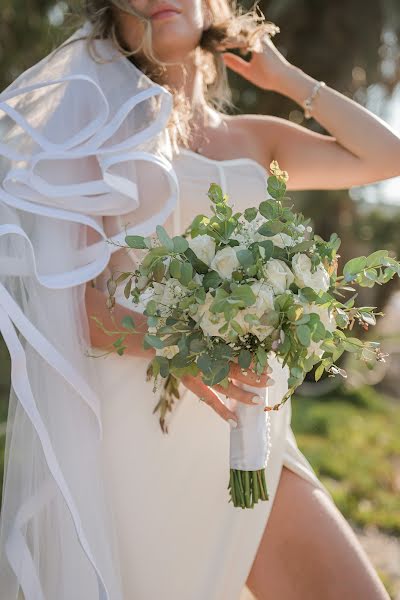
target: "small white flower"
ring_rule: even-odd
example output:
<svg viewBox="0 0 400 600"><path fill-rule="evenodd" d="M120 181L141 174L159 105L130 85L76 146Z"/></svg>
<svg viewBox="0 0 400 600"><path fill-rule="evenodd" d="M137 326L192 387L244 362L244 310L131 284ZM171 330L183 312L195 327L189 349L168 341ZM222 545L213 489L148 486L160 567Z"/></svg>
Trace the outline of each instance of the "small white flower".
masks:
<svg viewBox="0 0 400 600"><path fill-rule="evenodd" d="M187 290L180 283L177 279L171 278L164 283L153 282L154 290L152 296L148 299L153 299L157 304L157 308L162 316L167 316L180 299L184 298L187 294Z"/></svg>
<svg viewBox="0 0 400 600"><path fill-rule="evenodd" d="M264 274L273 290L275 294L281 294L285 292L294 281L294 275L284 261L277 259L270 259L263 267Z"/></svg>
<svg viewBox="0 0 400 600"><path fill-rule="evenodd" d="M299 240L293 238L287 234L285 233L279 233L269 237L267 239L273 242L274 246L278 247L282 249L287 247L291 247L297 244Z"/></svg>
<svg viewBox="0 0 400 600"><path fill-rule="evenodd" d="M258 229L267 221L262 215L258 214L256 218L249 222L242 216L239 220L239 225L237 230L233 233L232 238L236 240L245 247L248 247L252 243L256 241L261 241L265 239L265 237L258 233Z"/></svg>
<svg viewBox="0 0 400 600"><path fill-rule="evenodd" d="M308 287L312 288L315 292L326 291L329 289L330 283L330 278L328 273L321 263L319 264L314 272L311 271L312 266L311 259L306 254L298 253L292 257L292 266L296 284L300 288Z"/></svg>
<svg viewBox="0 0 400 600"><path fill-rule="evenodd" d="M205 334L211 336L219 336L227 341L227 334L221 335L218 330L223 326L226 321L225 320L222 313L210 313L210 307L215 298L207 291L205 302L199 306L198 310L194 316L193 314L193 319L198 323Z"/></svg>
<svg viewBox="0 0 400 600"><path fill-rule="evenodd" d="M235 249L230 246L226 246L226 247L216 253L214 257L211 262L211 268L216 271L223 279L231 279L233 271L237 269L240 265L236 253Z"/></svg>
<svg viewBox="0 0 400 600"><path fill-rule="evenodd" d="M212 260L215 254L215 240L206 234L204 235L199 235L192 239L187 240L190 248L198 258L208 266L210 266Z"/></svg>

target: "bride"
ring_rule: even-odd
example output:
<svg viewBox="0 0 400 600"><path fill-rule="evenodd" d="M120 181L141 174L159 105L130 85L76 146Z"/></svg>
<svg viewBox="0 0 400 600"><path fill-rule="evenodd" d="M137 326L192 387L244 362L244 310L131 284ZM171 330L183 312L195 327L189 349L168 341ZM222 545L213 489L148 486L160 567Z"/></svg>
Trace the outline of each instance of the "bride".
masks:
<svg viewBox="0 0 400 600"><path fill-rule="evenodd" d="M388 595L351 529L296 444L290 424L290 401L270 416L271 444L266 476L270 499L242 512L228 503L226 484L230 430L238 419L219 394L196 378L186 377L180 399L170 415L169 434L163 434L153 410L156 399L145 372L151 352L143 350L140 335L128 338L124 357L99 351L110 345L110 336L96 324L95 316L111 331L133 307L118 288L112 321L107 303L107 281L112 271L132 270L136 257L122 248L126 233L151 235L162 222L171 233L181 233L195 215L208 210L206 192L211 181L218 181L239 211L264 199L268 165L274 159L289 172L288 190L350 188L399 175L400 139L384 122L348 98L289 63L272 44L275 27L252 12L242 16L224 0L131 0L86 0L86 22L69 40L26 72L1 94L0 281L0 328L12 358L12 385L7 430L5 483L0 536L1 598L35 600L237 600L246 584L257 599L387 600ZM261 115L228 116L222 110L230 94L224 76L226 66L260 88L288 96L312 115L331 135L319 134L280 118ZM279 400L286 389L286 371L275 361L264 380L250 382ZM228 396L249 405L258 400L240 386L249 380L233 372ZM234 47L253 52L249 62L228 51ZM143 331L146 320L139 312L133 316Z"/></svg>

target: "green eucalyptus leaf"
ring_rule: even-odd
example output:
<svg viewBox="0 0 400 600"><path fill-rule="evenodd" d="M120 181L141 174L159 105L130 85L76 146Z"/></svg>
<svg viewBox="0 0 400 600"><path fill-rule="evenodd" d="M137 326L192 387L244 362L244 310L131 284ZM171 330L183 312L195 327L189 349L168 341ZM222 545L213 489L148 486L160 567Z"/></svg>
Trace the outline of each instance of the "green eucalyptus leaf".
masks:
<svg viewBox="0 0 400 600"><path fill-rule="evenodd" d="M233 319L234 320L231 320L230 324L233 330L240 335L244 335L245 332L244 331L239 323Z"/></svg>
<svg viewBox="0 0 400 600"><path fill-rule="evenodd" d="M159 240L163 247L164 247L170 252L174 251L174 243L166 231L165 228L160 225L157 225L156 230L157 236Z"/></svg>
<svg viewBox="0 0 400 600"><path fill-rule="evenodd" d="M245 209L245 210L243 214L245 219L249 222L253 221L256 217L258 212L256 208L252 207Z"/></svg>
<svg viewBox="0 0 400 600"><path fill-rule="evenodd" d="M130 279L127 283L124 288L124 297L127 299L129 299L132 286L132 279Z"/></svg>
<svg viewBox="0 0 400 600"><path fill-rule="evenodd" d="M182 263L179 259L173 258L170 263L169 267L169 271L171 276L172 277L179 280L181 276Z"/></svg>
<svg viewBox="0 0 400 600"><path fill-rule="evenodd" d="M214 347L212 352L214 357L219 360L229 360L232 356L233 352L230 346L227 344L221 342L215 346Z"/></svg>
<svg viewBox="0 0 400 600"><path fill-rule="evenodd" d="M145 249L147 248L144 237L143 236L135 235L129 235L125 237L125 242L130 248L139 249Z"/></svg>
<svg viewBox="0 0 400 600"><path fill-rule="evenodd" d="M210 371L212 365L212 361L210 357L207 353L205 353L200 355L197 359L196 363L198 367L203 373L206 372Z"/></svg>
<svg viewBox="0 0 400 600"><path fill-rule="evenodd" d="M315 380L316 382L319 381L324 372L325 369L323 364L322 363L316 368L315 373Z"/></svg>
<svg viewBox="0 0 400 600"><path fill-rule="evenodd" d="M172 238L174 252L181 254L185 253L189 246L189 245L186 239L180 236L176 236Z"/></svg>
<svg viewBox="0 0 400 600"><path fill-rule="evenodd" d="M182 285L187 286L192 279L193 277L193 269L192 265L188 262L184 262L181 266L181 274L179 279L182 284Z"/></svg>
<svg viewBox="0 0 400 600"><path fill-rule="evenodd" d="M272 241L270 240L264 240L256 243L259 248L263 248L264 252L263 261L267 261L272 257L274 250L274 245Z"/></svg>
<svg viewBox="0 0 400 600"><path fill-rule="evenodd" d="M153 360L153 365L155 364L157 365L157 369L161 376L161 377L166 378L169 374L169 361L166 357L160 356L156 356Z"/></svg>
<svg viewBox="0 0 400 600"><path fill-rule="evenodd" d="M207 345L205 340L201 338L195 338L190 341L189 346L190 351L197 354L202 352L206 349Z"/></svg>
<svg viewBox="0 0 400 600"><path fill-rule="evenodd" d="M278 179L275 175L268 177L267 184L267 188L268 192L272 197L276 199L280 198L285 195L286 189L286 185L282 179Z"/></svg>
<svg viewBox="0 0 400 600"><path fill-rule="evenodd" d="M254 265L255 260L253 254L250 250L247 249L243 249L236 252L237 257L239 262L242 266L246 268L251 266Z"/></svg>
<svg viewBox="0 0 400 600"><path fill-rule="evenodd" d="M259 213L267 219L273 219L277 218L278 214L277 206L275 201L268 200L261 202L259 206Z"/></svg>
<svg viewBox="0 0 400 600"><path fill-rule="evenodd" d="M213 367L212 371L203 374L203 381L206 385L211 386L217 385L227 377L229 373L230 367L229 362L225 361L217 361Z"/></svg>
<svg viewBox="0 0 400 600"><path fill-rule="evenodd" d="M284 223L283 223L279 221L269 221L269 222L262 224L258 230L258 233L266 237L271 237L277 234L282 232L285 227Z"/></svg>
<svg viewBox="0 0 400 600"><path fill-rule="evenodd" d="M164 347L163 342L158 336L153 335L149 334L145 334L144 339L145 344L146 344L150 347L158 349L162 349Z"/></svg>
<svg viewBox="0 0 400 600"><path fill-rule="evenodd" d="M254 304L256 300L256 297L253 291L249 285L245 284L245 285L236 286L232 292L231 297L232 300L237 300L244 304L244 306L248 307Z"/></svg>
<svg viewBox="0 0 400 600"><path fill-rule="evenodd" d="M300 342L303 346L307 347L310 345L311 339L311 333L309 327L306 325L300 325L296 327L296 333L298 338Z"/></svg>
<svg viewBox="0 0 400 600"><path fill-rule="evenodd" d="M377 266L381 264L382 259L386 258L389 254L387 250L378 250L369 255L366 260L366 267Z"/></svg>
<svg viewBox="0 0 400 600"><path fill-rule="evenodd" d="M188 259L197 273L201 274L205 274L207 273L209 269L208 265L199 259L190 247L185 251L185 255Z"/></svg>
<svg viewBox="0 0 400 600"><path fill-rule="evenodd" d="M133 318L129 315L125 315L122 320L121 323L122 326L127 329L134 331L136 330L136 327Z"/></svg>
<svg viewBox="0 0 400 600"><path fill-rule="evenodd" d="M205 302L206 298L206 293L203 287L201 287L196 289L194 294L196 301L200 304L206 303Z"/></svg>
<svg viewBox="0 0 400 600"><path fill-rule="evenodd" d="M287 314L287 316L290 321L298 321L302 317L304 312L304 308L301 306L297 305L293 305L288 309Z"/></svg>
<svg viewBox="0 0 400 600"><path fill-rule="evenodd" d="M364 270L367 264L367 259L364 255L360 257L354 258L348 261L345 265L343 269L343 273L344 277L347 282L351 281L356 275Z"/></svg>
<svg viewBox="0 0 400 600"><path fill-rule="evenodd" d="M221 188L218 184L214 183L213 182L210 186L207 194L211 201L215 204L222 203L224 202L224 198L223 193Z"/></svg>
<svg viewBox="0 0 400 600"><path fill-rule="evenodd" d="M165 274L165 266L162 261L158 261L155 265L153 269L153 277L156 282L161 282Z"/></svg>
<svg viewBox="0 0 400 600"><path fill-rule="evenodd" d="M222 279L221 278L217 272L212 270L213 271L210 271L204 275L203 284L205 291L208 291L210 287L211 288L216 289L222 283Z"/></svg>
<svg viewBox="0 0 400 600"><path fill-rule="evenodd" d="M238 359L239 366L243 369L248 369L250 366L252 360L252 356L250 352L246 349L242 349L239 354Z"/></svg>
<svg viewBox="0 0 400 600"><path fill-rule="evenodd" d="M157 310L157 305L156 301L152 299L153 300L149 300L146 305L145 314L148 316L153 316L156 314Z"/></svg>
<svg viewBox="0 0 400 600"><path fill-rule="evenodd" d="M304 252L308 250L313 246L314 246L314 241L312 240L305 240L303 241L298 243L291 247L290 248L290 252L295 253Z"/></svg>

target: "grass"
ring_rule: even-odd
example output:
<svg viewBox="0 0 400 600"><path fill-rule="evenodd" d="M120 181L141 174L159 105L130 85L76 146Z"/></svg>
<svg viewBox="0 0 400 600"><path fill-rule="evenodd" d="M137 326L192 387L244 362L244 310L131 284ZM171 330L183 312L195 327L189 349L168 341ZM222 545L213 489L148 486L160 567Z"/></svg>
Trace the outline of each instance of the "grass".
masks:
<svg viewBox="0 0 400 600"><path fill-rule="evenodd" d="M395 404L393 400L377 393L370 386L353 391L343 388L333 396L312 399L298 396L292 400L293 413L292 426L299 447L310 462L321 480L332 494L338 507L347 519L360 526L374 525L385 532L400 536L400 404Z"/></svg>

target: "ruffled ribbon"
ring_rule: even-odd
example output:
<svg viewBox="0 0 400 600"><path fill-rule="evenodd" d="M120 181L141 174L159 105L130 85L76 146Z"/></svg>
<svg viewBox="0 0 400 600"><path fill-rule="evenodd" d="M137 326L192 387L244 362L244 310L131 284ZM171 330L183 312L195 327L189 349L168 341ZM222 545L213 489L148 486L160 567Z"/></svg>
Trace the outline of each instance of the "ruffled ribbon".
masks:
<svg viewBox="0 0 400 600"><path fill-rule="evenodd" d="M19 82L29 77L30 69L0 96L0 110L22 130L31 147L28 152L6 143L0 143L0 155L13 162L0 187L0 202L12 209L87 226L97 232L102 240L77 252L74 269L50 274L41 272L35 244L19 224L12 223L0 224L0 237L10 235L19 236L25 240L29 256L23 257L0 258L0 276L33 277L43 286L50 289L63 289L84 284L99 275L106 267L112 254L118 247L105 241L122 243L126 235L138 234L147 235L153 233L157 224L162 224L175 208L178 195L178 181L169 161L165 156L142 149L165 129L171 110L171 96L164 88L146 80L149 86L124 100L119 109L113 114L106 95L97 82L84 72L87 59L81 47L82 65L78 62L72 67L77 72L53 79L38 82L20 87ZM0 329L10 352L12 362L11 377L13 388L39 438L48 467L72 517L79 542L96 574L101 600L112 600L92 552L73 497L61 469L48 432L36 404L28 376L25 353L16 331L17 329L37 353L71 385L94 414L100 438L102 433L99 399L79 373L27 318L6 288L0 282ZM23 116L24 98L38 90L51 90L54 85L88 85L91 106L98 106L97 114L79 131L60 143L52 141ZM133 174L136 163L144 161L156 168L157 176L166 178L169 196L159 211L143 221L109 238L96 218L103 215L122 215L133 211L140 206L138 184L133 178L124 177L118 170L119 166L128 162ZM45 600L22 530L25 519L15 523L6 547L8 559L28 599ZM58 161L86 161L94 158L100 168L100 178L87 181L70 181L63 185L49 182L40 174L45 164L57 166ZM110 139L129 116L152 99L159 101L159 110L148 126L123 140L110 143ZM143 76L128 60L120 59L114 69L124 77ZM99 40L98 44L106 54L110 54L108 44ZM76 51L72 50L70 64L77 58ZM101 69L101 65L95 66L91 60L90 68ZM84 34L87 26L73 35ZM45 58L51 67L51 56ZM63 96L68 98L68 86Z"/></svg>

